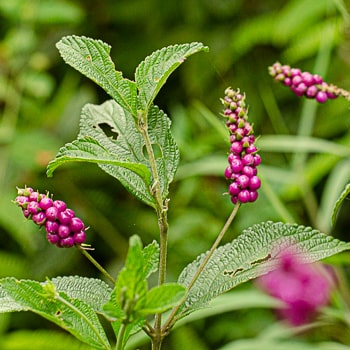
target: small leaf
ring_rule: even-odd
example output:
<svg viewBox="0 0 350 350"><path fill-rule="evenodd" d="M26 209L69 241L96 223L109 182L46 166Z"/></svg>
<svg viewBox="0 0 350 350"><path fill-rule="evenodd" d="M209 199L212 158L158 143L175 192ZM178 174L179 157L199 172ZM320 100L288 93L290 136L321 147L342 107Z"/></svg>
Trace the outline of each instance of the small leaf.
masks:
<svg viewBox="0 0 350 350"><path fill-rule="evenodd" d="M134 116L137 116L136 107L137 94L135 82L129 80L122 77L122 73L116 70L113 62L110 56L110 46L100 40L96 40L82 36L82 37L73 35L62 38L56 45L61 55L65 62L99 85L126 110Z"/></svg>
<svg viewBox="0 0 350 350"><path fill-rule="evenodd" d="M335 204L332 215L332 225L334 225L336 220L337 214L342 203L349 194L350 192L350 184L347 184L345 188L339 197Z"/></svg>
<svg viewBox="0 0 350 350"><path fill-rule="evenodd" d="M144 247L143 251L144 265L144 274L147 279L150 275L158 270L159 260L159 249L160 251L159 245L157 241L153 241L153 242L145 247Z"/></svg>
<svg viewBox="0 0 350 350"><path fill-rule="evenodd" d="M167 79L174 70L184 62L187 57L201 51L208 51L208 47L206 47L201 43L194 42L179 45L169 46L161 49L154 52L138 65L135 74L135 79L139 93L139 97L142 110L148 110L162 86L164 85Z"/></svg>
<svg viewBox="0 0 350 350"><path fill-rule="evenodd" d="M287 246L296 246L302 252L300 258L306 263L310 263L350 249L350 243L346 243L311 228L292 224L265 222L244 230L242 234L232 242L217 248L204 269L186 296L186 300L180 311L180 315L183 316L206 305L210 300L242 283L267 273L275 268L278 262L277 255ZM203 254L184 269L179 277L178 282L188 287L206 254Z"/></svg>
<svg viewBox="0 0 350 350"><path fill-rule="evenodd" d="M146 302L138 312L139 314L144 315L162 313L168 310L178 304L182 300L185 295L185 287L179 284L175 283L170 283L155 287L149 290L146 296Z"/></svg>
<svg viewBox="0 0 350 350"><path fill-rule="evenodd" d="M107 338L103 328L95 312L91 309L89 305L78 299L70 298L64 293L56 291L54 285L51 281L43 283L27 280L17 280L13 278L4 278L0 280L0 286L4 294L21 306L22 310L31 311L38 314L68 331L78 339L98 349L111 349Z"/></svg>

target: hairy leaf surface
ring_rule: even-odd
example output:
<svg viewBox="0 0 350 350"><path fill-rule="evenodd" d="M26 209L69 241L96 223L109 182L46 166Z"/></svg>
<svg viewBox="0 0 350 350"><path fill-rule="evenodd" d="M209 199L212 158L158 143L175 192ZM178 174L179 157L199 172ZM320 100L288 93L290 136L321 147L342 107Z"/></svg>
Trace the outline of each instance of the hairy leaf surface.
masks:
<svg viewBox="0 0 350 350"><path fill-rule="evenodd" d="M109 343L103 328L95 312L88 304L81 300L74 298L70 298L66 293L56 291L54 284L50 281L44 283L28 280L19 280L8 277L0 280L1 296L0 302L13 300L19 307L12 310L1 310L4 311L31 311L38 314L56 324L69 332L78 339L98 349L110 349Z"/></svg>
<svg viewBox="0 0 350 350"><path fill-rule="evenodd" d="M74 35L63 37L56 45L64 61L81 73L89 78L100 86L127 111L136 117L137 113L137 96L136 85L133 81L123 78L122 73L115 70L115 66L110 56L111 46L101 41L82 36L80 37Z"/></svg>
<svg viewBox="0 0 350 350"><path fill-rule="evenodd" d="M133 117L112 99L100 105L87 104L83 109L80 124L80 131L77 140L62 147L54 160L49 163L47 170L49 177L59 165L71 162L90 162L95 163L106 172L117 179L133 194L148 205L154 206L154 198L151 192L152 180L151 169L148 158L145 154L145 144L143 136L136 127ZM167 197L169 184L173 179L179 160L179 151L170 131L170 121L163 111L159 110L155 105L150 110L148 122L148 132L152 145L160 152L156 156L156 161L163 198Z"/></svg>
<svg viewBox="0 0 350 350"><path fill-rule="evenodd" d="M148 110L162 86L164 85L167 79L173 71L183 63L187 57L201 51L208 51L208 47L206 47L201 43L193 42L191 43L181 44L165 47L154 52L138 65L135 74L135 79L139 93L139 101L143 110Z"/></svg>
<svg viewBox="0 0 350 350"><path fill-rule="evenodd" d="M343 242L309 227L299 226L295 224L288 224L269 222L265 222L244 230L238 238L227 244L216 249L205 268L187 295L185 303L180 312L182 316L206 305L210 300L242 283L267 273L277 266L279 253L287 247L298 247L302 261L306 263L314 262L345 250L350 249L350 243ZM202 254L185 268L179 277L178 283L188 286L206 254Z"/></svg>

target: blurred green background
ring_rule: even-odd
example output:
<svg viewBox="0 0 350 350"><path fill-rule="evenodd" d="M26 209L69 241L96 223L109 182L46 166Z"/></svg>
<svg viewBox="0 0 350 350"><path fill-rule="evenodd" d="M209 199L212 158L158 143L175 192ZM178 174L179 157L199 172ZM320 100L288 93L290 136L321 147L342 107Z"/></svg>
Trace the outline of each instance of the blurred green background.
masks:
<svg viewBox="0 0 350 350"><path fill-rule="evenodd" d="M247 96L250 119L257 135L261 135L258 143L263 161L260 172L263 183L258 202L242 207L225 240L231 240L248 226L268 219L309 225L347 241L349 233L349 203L345 200L334 227L330 220L334 203L350 177L350 121L349 102L340 98L322 105L299 98L269 77L267 67L277 61L320 74L328 81L350 90L350 4L340 0L245 1L241 0L79 0L0 0L0 277L9 276L42 280L59 275L101 276L76 250L51 248L33 223L25 221L20 211L11 201L16 195L16 186L28 185L43 192L49 190L55 198L65 200L90 227L87 240L95 247L93 255L115 275L122 265L127 249L128 237L138 233L146 244L157 238L157 223L153 211L130 196L119 183L95 166L87 164L65 166L58 169L52 178L45 177L46 165L66 142L74 140L77 134L81 108L86 103L101 103L109 98L101 89L64 63L54 45L65 35L77 34L103 40L112 46L111 54L118 70L131 80L137 64L155 50L171 44L200 41L209 46L210 52L193 56L173 74L155 101L172 119L172 130L181 151L181 163L175 180L171 187L168 280L174 282L184 266L210 247L232 208L229 197L222 194L228 189L223 177L228 149L228 140L221 115L222 109L220 101L226 87L240 88ZM243 301L240 310L209 316L187 324L175 330L166 342L165 349L216 349L237 339L256 337L274 322L274 315L267 308L257 307L249 311ZM45 349L36 341L40 338L71 340L57 328L34 314L0 315L0 349ZM240 289L254 292L254 286L247 285ZM320 334L313 334L311 339L323 339ZM331 335L324 331L324 339L332 339ZM339 337L345 344L349 339Z"/></svg>

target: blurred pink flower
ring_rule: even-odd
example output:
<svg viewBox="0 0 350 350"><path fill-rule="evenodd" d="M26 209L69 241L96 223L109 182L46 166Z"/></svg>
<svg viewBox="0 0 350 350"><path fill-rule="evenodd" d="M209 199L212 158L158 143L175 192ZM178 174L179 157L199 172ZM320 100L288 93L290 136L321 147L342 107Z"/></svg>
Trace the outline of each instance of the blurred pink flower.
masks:
<svg viewBox="0 0 350 350"><path fill-rule="evenodd" d="M285 319L291 324L295 326L301 325L312 321L320 308L328 304L333 283L332 284L331 277L323 266L317 263L309 264L304 263L300 252L295 252L290 249L286 249L280 253L278 264L277 268L269 273L260 277L258 282L261 288L274 297L282 301L286 306L278 311L280 316Z"/></svg>

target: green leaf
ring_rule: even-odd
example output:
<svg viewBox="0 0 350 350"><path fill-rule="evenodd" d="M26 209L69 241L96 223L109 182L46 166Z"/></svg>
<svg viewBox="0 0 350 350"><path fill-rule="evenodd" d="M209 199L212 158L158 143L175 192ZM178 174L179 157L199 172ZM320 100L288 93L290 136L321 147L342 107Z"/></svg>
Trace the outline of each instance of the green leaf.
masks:
<svg viewBox="0 0 350 350"><path fill-rule="evenodd" d="M144 315L162 313L168 310L178 304L182 300L185 295L185 287L179 284L175 283L167 283L153 288L148 291L146 297L146 302L138 312L139 314Z"/></svg>
<svg viewBox="0 0 350 350"><path fill-rule="evenodd" d="M82 36L64 36L56 45L61 55L65 62L99 85L126 110L132 115L136 117L137 113L136 103L137 98L136 83L122 77L122 73L116 70L113 62L110 56L110 46L100 40L96 40Z"/></svg>
<svg viewBox="0 0 350 350"><path fill-rule="evenodd" d="M38 314L56 324L69 332L78 339L98 349L111 349L106 335L94 310L86 303L79 299L71 298L64 293L57 291L54 284L50 281L43 283L27 280L18 280L14 278L4 278L0 280L1 296L13 301L20 306L20 310L31 311ZM15 311L14 308L10 311Z"/></svg>
<svg viewBox="0 0 350 350"><path fill-rule="evenodd" d="M160 250L158 242L154 240L151 244L147 245L143 250L144 268L144 272L145 278L148 278L150 275L158 270L159 260L159 250Z"/></svg>
<svg viewBox="0 0 350 350"><path fill-rule="evenodd" d="M45 349L54 350L93 350L94 348L77 340L69 334L57 331L36 329L35 331L31 330L23 330L13 331L5 335L2 335L1 342L1 350L41 350Z"/></svg>
<svg viewBox="0 0 350 350"><path fill-rule="evenodd" d="M51 176L56 168L63 164L70 162L87 162L117 166L130 170L139 176L146 184L150 185L150 173L146 165L119 161L115 159L118 156L110 152L105 148L96 140L88 136L84 137L67 144L59 150L59 152L54 160L50 162L47 168L47 175Z"/></svg>
<svg viewBox="0 0 350 350"><path fill-rule="evenodd" d="M167 79L173 71L183 63L187 57L201 51L208 51L208 47L206 47L201 43L194 42L184 44L169 46L161 49L154 52L138 65L135 74L135 79L139 93L139 101L143 110L148 110L162 86L164 85Z"/></svg>
<svg viewBox="0 0 350 350"><path fill-rule="evenodd" d="M112 289L103 281L99 279L83 277L79 276L66 276L62 277L57 277L52 279L52 283L55 285L57 292L64 292L69 298L79 299L83 301L87 304L96 312L102 312L103 306L109 300Z"/></svg>
<svg viewBox="0 0 350 350"><path fill-rule="evenodd" d="M179 164L180 155L178 147L170 131L171 122L165 113L156 106L151 106L148 116L148 132L152 146L153 146L160 151L158 157L156 154L156 163L160 184L163 199L167 198L170 183L172 182Z"/></svg>
<svg viewBox="0 0 350 350"><path fill-rule="evenodd" d="M306 263L310 263L350 249L350 243L343 242L320 232L309 227L299 226L295 224L289 224L266 222L247 228L238 238L223 246L217 248L204 269L186 297L186 301L180 311L180 315L183 316L197 309L205 306L210 300L242 283L267 273L275 268L278 260L276 258L281 250L288 246L297 246L301 252L300 258ZM179 277L178 282L188 287L206 254L202 254L184 269Z"/></svg>
<svg viewBox="0 0 350 350"><path fill-rule="evenodd" d="M347 184L345 188L339 197L335 204L332 215L332 225L334 225L336 220L337 214L342 203L349 194L350 192L350 184Z"/></svg>
<svg viewBox="0 0 350 350"><path fill-rule="evenodd" d="M145 148L144 138L136 127L133 117L112 99L100 105L87 104L83 107L80 123L80 131L77 140L67 144L61 149L54 160L49 163L47 173L50 177L55 169L61 165L70 162L83 161L96 163L103 170L120 181L128 191L145 203L153 207L156 203L151 191L152 179L149 160L144 154ZM159 110L156 106L152 106L149 112L148 127L149 137L153 147L160 152L156 156L156 162L163 198L167 197L169 185L173 178L179 162L179 151L170 131L171 122L164 112Z"/></svg>

